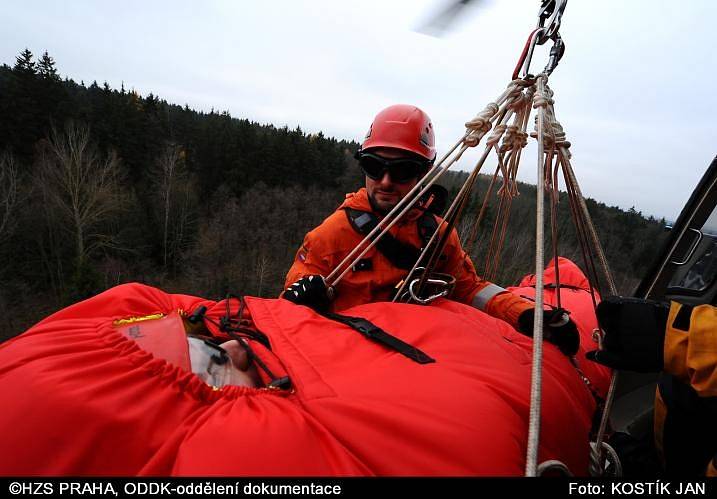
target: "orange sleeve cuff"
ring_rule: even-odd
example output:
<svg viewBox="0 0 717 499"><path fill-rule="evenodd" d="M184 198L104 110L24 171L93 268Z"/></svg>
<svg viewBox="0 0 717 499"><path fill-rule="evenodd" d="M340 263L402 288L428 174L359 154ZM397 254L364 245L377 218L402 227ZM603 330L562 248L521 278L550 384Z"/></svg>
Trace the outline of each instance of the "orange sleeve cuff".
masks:
<svg viewBox="0 0 717 499"><path fill-rule="evenodd" d="M525 311L534 309L535 305L534 303L508 291L495 295L487 304L485 310L487 313L508 323L512 326L517 329L519 316Z"/></svg>

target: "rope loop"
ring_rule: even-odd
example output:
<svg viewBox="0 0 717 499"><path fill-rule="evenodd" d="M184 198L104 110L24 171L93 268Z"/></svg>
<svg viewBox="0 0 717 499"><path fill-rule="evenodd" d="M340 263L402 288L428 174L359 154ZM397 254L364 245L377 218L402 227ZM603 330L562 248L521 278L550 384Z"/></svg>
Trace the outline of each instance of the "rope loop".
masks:
<svg viewBox="0 0 717 499"><path fill-rule="evenodd" d="M619 456L615 449L610 445L603 441L601 444L602 449L606 452L605 463L602 462L601 452L598 452L599 447L597 442L590 442L590 457L589 472L591 476L600 477L619 477L623 476L623 467Z"/></svg>
<svg viewBox="0 0 717 499"><path fill-rule="evenodd" d="M507 127L507 124L500 124L496 125L491 134L488 138L486 143L487 147L493 147L499 142L505 131Z"/></svg>
<svg viewBox="0 0 717 499"><path fill-rule="evenodd" d="M526 104L526 97L522 88L516 87L507 95L507 107L515 111L525 106Z"/></svg>
<svg viewBox="0 0 717 499"><path fill-rule="evenodd" d="M559 475L565 477L573 477L574 475L564 463L558 460L548 460L539 464L537 468L537 476L542 476L547 473L553 472Z"/></svg>
<svg viewBox="0 0 717 499"><path fill-rule="evenodd" d="M564 130L562 126L555 116L553 105L554 105L553 92L543 80L536 90L533 100L533 108L544 108L544 117L543 144L545 149L552 149L556 147L562 147L567 150L571 145L567 138ZM534 138L538 139L537 126L540 116L536 113L534 124L534 131L529 135ZM568 159L571 156L568 150Z"/></svg>
<svg viewBox="0 0 717 499"><path fill-rule="evenodd" d="M515 137L518 132L519 134L519 129L517 125L509 125L507 128L502 140L499 150L500 153L504 153L515 148Z"/></svg>
<svg viewBox="0 0 717 499"><path fill-rule="evenodd" d="M554 102L553 98L554 94L547 84L547 77L540 75L537 80L536 90L533 99L533 108L543 107L552 106Z"/></svg>
<svg viewBox="0 0 717 499"><path fill-rule="evenodd" d="M490 131L492 127L491 120L499 111L499 107L495 102L491 102L486 105L485 109L479 113L470 121L465 123L466 128L471 131L464 140L464 144L469 147L475 147L479 142L482 137Z"/></svg>
<svg viewBox="0 0 717 499"><path fill-rule="evenodd" d="M507 128L499 150L500 153L505 153L511 150L516 150L524 148L528 142L528 133L524 132L516 125L509 125Z"/></svg>
<svg viewBox="0 0 717 499"><path fill-rule="evenodd" d="M465 146L469 147L473 147L477 146L481 139L485 134L485 132L481 132L477 133L476 132L472 132L464 138L463 142Z"/></svg>
<svg viewBox="0 0 717 499"><path fill-rule="evenodd" d="M508 88L510 88L510 86L518 86L524 88L530 87L534 85L535 81L530 79L525 79L517 78L515 79L514 79L509 83Z"/></svg>
<svg viewBox="0 0 717 499"><path fill-rule="evenodd" d="M516 197L519 195L519 191L517 189L517 183L512 179L508 178L504 178L503 182L499 188L496 192L496 197L503 199L511 199Z"/></svg>
<svg viewBox="0 0 717 499"><path fill-rule="evenodd" d="M537 90L533 98L533 108L543 107L544 108L548 106L552 106L554 104L554 100L546 93Z"/></svg>

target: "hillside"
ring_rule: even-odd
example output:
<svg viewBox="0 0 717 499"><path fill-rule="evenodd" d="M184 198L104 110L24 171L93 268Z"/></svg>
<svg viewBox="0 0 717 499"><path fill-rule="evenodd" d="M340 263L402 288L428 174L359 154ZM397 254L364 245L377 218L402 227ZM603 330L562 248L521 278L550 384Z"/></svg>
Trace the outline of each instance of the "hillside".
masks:
<svg viewBox="0 0 717 499"><path fill-rule="evenodd" d="M198 112L152 95L61 78L48 53L37 59L26 49L12 66L0 66L0 323L5 338L17 334L52 311L123 282L140 281L169 291L218 298L228 292L275 297L282 288L284 276L305 233L335 209L346 193L358 189L363 179L352 155L358 143L234 118L226 112ZM626 211L587 200L622 292L629 293L657 252L664 233L664 221L646 218L634 209ZM520 185L521 195L515 198L501 265L495 281L508 286L532 268L535 186ZM574 231L568 221L567 202L560 202L561 254L582 262ZM498 206L493 198L473 256L480 274L490 232L490 216ZM473 205L478 207L489 180L481 178ZM449 174L445 185L454 190L465 173Z"/></svg>

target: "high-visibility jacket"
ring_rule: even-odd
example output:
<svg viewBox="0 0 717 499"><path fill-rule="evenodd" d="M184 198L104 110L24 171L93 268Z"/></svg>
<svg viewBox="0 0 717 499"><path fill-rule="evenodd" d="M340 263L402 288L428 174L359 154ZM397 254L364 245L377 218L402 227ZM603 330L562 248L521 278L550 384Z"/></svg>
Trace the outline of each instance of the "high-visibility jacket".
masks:
<svg viewBox="0 0 717 499"><path fill-rule="evenodd" d="M343 204L316 228L308 233L296 254L294 262L287 275L285 288L304 276L317 274L326 277L365 238L353 228L346 212L346 208L374 213L378 217L371 207L366 190L363 188L356 192L347 194ZM436 271L453 275L456 283L451 299L468 304L474 304L491 315L507 322L515 327L519 316L524 311L533 308L533 303L503 289L477 276L473 263L460 244L457 233L454 228L449 237ZM391 300L396 291L396 287L407 275L409 271L395 267L375 246L363 258L362 264L349 271L336 288L336 297L332 304L332 311L339 311L361 304ZM417 222L421 214L420 210L414 210L393 226L388 233L401 242L420 248L423 243Z"/></svg>
<svg viewBox="0 0 717 499"><path fill-rule="evenodd" d="M672 301L666 325L664 347L664 372L659 381L655 404L655 443L664 461L666 472L670 475L683 476L705 474L715 476L714 462L717 458L717 426L713 423L717 417L717 307L707 304L692 307Z"/></svg>

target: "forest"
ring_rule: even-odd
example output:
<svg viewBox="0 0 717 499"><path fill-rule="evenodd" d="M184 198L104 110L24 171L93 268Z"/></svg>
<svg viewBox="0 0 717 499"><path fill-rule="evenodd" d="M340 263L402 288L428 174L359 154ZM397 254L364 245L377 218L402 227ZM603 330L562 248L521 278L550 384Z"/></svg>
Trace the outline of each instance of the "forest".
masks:
<svg viewBox="0 0 717 499"><path fill-rule="evenodd" d="M143 96L132 90L62 78L48 52L37 57L25 48L13 64L0 66L0 340L17 335L50 313L116 285L136 281L174 292L219 299L229 293L273 297L282 291L284 277L306 232L317 225L337 207L346 194L362 186L363 178L353 155L359 143L233 117L227 112L203 112L168 102L151 93ZM588 199L587 203L621 293L629 294L657 255L665 235L665 221ZM487 270L484 263L499 199L492 195L471 256L480 275L485 270L499 284L509 286L533 268L535 186L518 184L520 195L514 198L499 266ZM565 193L561 193L557 224L561 232L559 253L583 264ZM465 239L481 203L491 177L481 176L466 215L457 229ZM455 194L466 172L447 173L444 185Z"/></svg>

